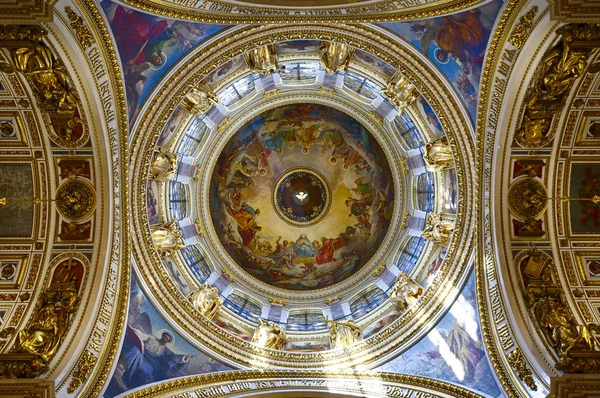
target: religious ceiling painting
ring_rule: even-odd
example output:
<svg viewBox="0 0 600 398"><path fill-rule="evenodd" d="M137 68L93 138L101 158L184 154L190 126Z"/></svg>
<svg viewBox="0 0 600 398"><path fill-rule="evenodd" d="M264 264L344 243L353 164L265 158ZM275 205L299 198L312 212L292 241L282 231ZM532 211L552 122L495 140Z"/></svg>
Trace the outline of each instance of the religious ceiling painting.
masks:
<svg viewBox="0 0 600 398"><path fill-rule="evenodd" d="M331 349L329 341L323 340L318 341L302 341L304 342L293 341L289 342L286 347L286 351L295 352L310 352L325 351Z"/></svg>
<svg viewBox="0 0 600 398"><path fill-rule="evenodd" d="M102 0L101 5L108 20L116 42L123 70L129 116L130 123L134 119L151 90L173 65L195 46L223 29L224 25L203 24L163 18L141 12L121 5L109 0Z"/></svg>
<svg viewBox="0 0 600 398"><path fill-rule="evenodd" d="M127 391L144 385L178 377L231 370L230 367L209 357L190 344L170 326L152 305L134 277L131 278L130 300L125 334L116 368L105 392L104 397L114 397Z"/></svg>
<svg viewBox="0 0 600 398"><path fill-rule="evenodd" d="M235 133L221 153L214 171L210 203L213 223L225 248L232 258L254 277L270 285L291 290L306 290L326 287L343 280L361 268L373 255L386 234L392 214L394 195L389 165L383 151L375 139L358 121L342 112L326 106L305 103L278 107L267 111L250 121Z"/></svg>
<svg viewBox="0 0 600 398"><path fill-rule="evenodd" d="M433 135L440 137L444 135L443 128L437 116L431 107L431 105L427 102L425 98L421 96L417 99L416 103L416 107L426 123Z"/></svg>
<svg viewBox="0 0 600 398"><path fill-rule="evenodd" d="M365 51L359 49L354 51L352 61L362 64L370 68L375 72L379 74L387 81L391 79L396 71L394 68L387 63Z"/></svg>
<svg viewBox="0 0 600 398"><path fill-rule="evenodd" d="M374 335L382 330L389 325L399 317L401 316L401 312L395 309L386 313L382 316L376 319L372 322L364 327L362 334L363 338L366 339Z"/></svg>
<svg viewBox="0 0 600 398"><path fill-rule="evenodd" d="M571 167L570 176L571 180L569 196L574 199L569 204L571 231L574 234L598 234L600 231L600 203L596 203L592 200L595 195L600 196L600 162L594 162L591 158L589 162L581 163L571 163Z"/></svg>
<svg viewBox="0 0 600 398"><path fill-rule="evenodd" d="M278 54L283 54L294 53L292 54L301 53L318 53L321 46L321 41L317 40L292 40L294 41L289 41L277 43L277 48Z"/></svg>
<svg viewBox="0 0 600 398"><path fill-rule="evenodd" d="M244 58L241 54L232 58L219 67L214 71L207 75L204 80L211 88L216 86L227 78L234 75L237 71L242 69L243 66L245 66Z"/></svg>
<svg viewBox="0 0 600 398"><path fill-rule="evenodd" d="M407 40L426 55L450 80L463 100L474 123L476 116L480 77L482 70L486 47L497 17L503 4L502 0L493 1L474 9L455 14L411 22L403 22L383 23L382 25Z"/></svg>
<svg viewBox="0 0 600 398"><path fill-rule="evenodd" d="M448 381L462 385L472 390L494 397L501 396L501 391L497 383L487 356L483 342L477 307L474 272L472 273L457 299L448 312L434 328L420 341L414 345L410 349L377 369L381 371L410 374Z"/></svg>
<svg viewBox="0 0 600 398"><path fill-rule="evenodd" d="M150 225L158 224L160 220L159 216L158 189L158 185L157 181L153 180L149 180L147 184L146 201L146 205L148 220Z"/></svg>
<svg viewBox="0 0 600 398"><path fill-rule="evenodd" d="M0 238L27 238L32 236L32 232L34 217L34 190L33 169L31 163L15 163L17 162L3 163L0 158L0 175L3 177L0 180L0 197L8 199L6 204L0 207Z"/></svg>

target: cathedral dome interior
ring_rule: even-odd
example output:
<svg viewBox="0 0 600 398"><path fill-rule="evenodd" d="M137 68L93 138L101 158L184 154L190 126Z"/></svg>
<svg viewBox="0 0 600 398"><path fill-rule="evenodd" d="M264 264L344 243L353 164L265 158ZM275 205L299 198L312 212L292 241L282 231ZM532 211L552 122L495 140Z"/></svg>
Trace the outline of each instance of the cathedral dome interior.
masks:
<svg viewBox="0 0 600 398"><path fill-rule="evenodd" d="M0 395L36 397L227 397L250 396L315 397L357 396L372 397L590 397L600 395L600 10L592 1L448 0L394 1L232 0L29 0L0 7L0 216Z"/></svg>

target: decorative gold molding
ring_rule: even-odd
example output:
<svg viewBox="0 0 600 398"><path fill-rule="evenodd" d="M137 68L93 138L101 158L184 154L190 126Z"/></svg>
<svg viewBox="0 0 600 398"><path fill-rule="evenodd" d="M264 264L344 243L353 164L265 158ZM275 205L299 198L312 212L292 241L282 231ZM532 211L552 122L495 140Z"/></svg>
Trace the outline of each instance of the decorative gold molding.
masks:
<svg viewBox="0 0 600 398"><path fill-rule="evenodd" d="M82 17L75 13L75 11L70 7L66 5L65 11L69 19L70 24L76 33L76 37L77 39L84 49L86 49L90 47L94 40L93 36L90 31L88 27L84 23Z"/></svg>
<svg viewBox="0 0 600 398"><path fill-rule="evenodd" d="M597 1L591 0L550 0L551 10L551 19L566 22L573 22L596 23L600 22L600 5Z"/></svg>
<svg viewBox="0 0 600 398"><path fill-rule="evenodd" d="M303 7L299 8L287 7L267 7L241 3L233 3L226 0L162 2L155 0L127 0L123 3L148 12L172 18L191 20L201 22L235 24L258 23L263 24L286 23L313 23L317 22L328 23L384 22L389 21L412 20L454 13L467 8L475 6L481 0L447 0L431 1L427 4L415 4L411 2L387 0L380 0L374 4L352 5L341 7Z"/></svg>
<svg viewBox="0 0 600 398"><path fill-rule="evenodd" d="M67 389L67 393L71 394L77 390L82 384L85 380L90 372L91 372L97 361L97 359L89 350L85 349L78 362L76 366L76 369L72 376L72 379Z"/></svg>
<svg viewBox="0 0 600 398"><path fill-rule="evenodd" d="M194 391L199 396L209 396L213 398L239 396L241 392L278 391L313 391L334 392L351 395L355 393L363 394L368 391L369 395L383 397L408 396L421 396L444 397L453 396L467 398L476 398L480 395L457 385L423 377L381 372L349 371L303 371L269 370L268 369L215 373L189 377L175 381L169 381L140 390L130 394L131 398L142 398L184 396L188 392Z"/></svg>

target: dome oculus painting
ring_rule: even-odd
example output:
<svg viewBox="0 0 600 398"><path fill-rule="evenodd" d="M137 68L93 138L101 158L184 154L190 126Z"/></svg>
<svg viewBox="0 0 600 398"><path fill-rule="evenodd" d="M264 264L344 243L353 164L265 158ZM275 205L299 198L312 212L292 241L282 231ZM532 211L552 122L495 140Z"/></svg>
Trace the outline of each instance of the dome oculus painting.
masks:
<svg viewBox="0 0 600 398"><path fill-rule="evenodd" d="M275 287L297 291L324 288L348 278L370 260L384 239L392 217L394 202L393 178L385 154L376 140L360 122L343 112L324 105L303 103L284 105L267 111L249 121L232 136L220 155L213 171L210 196L210 206L212 221L221 242L228 253L244 270L259 280Z"/></svg>

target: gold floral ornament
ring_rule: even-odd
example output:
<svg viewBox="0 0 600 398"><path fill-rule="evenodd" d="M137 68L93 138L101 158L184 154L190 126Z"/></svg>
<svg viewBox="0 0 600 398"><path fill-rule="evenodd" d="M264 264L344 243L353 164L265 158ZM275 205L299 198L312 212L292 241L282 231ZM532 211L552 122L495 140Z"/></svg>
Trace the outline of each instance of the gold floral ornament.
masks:
<svg viewBox="0 0 600 398"><path fill-rule="evenodd" d="M198 290L191 295L190 299L194 308L198 310L199 312L210 320L217 314L223 302L219 296L219 292L217 288L212 286L207 282L198 289Z"/></svg>
<svg viewBox="0 0 600 398"><path fill-rule="evenodd" d="M67 389L67 393L71 394L77 390L82 384L89 373L91 372L97 361L97 359L91 352L86 349L83 353L79 360L77 364L77 368L73 374L72 380Z"/></svg>
<svg viewBox="0 0 600 398"><path fill-rule="evenodd" d="M532 27L533 21L538 11L538 6L533 6L530 10L520 17L519 22L515 27L508 41L512 44L518 49L522 49L526 40L530 33Z"/></svg>
<svg viewBox="0 0 600 398"><path fill-rule="evenodd" d="M150 168L150 178L159 181L167 181L173 178L177 171L177 163L178 159L177 155L161 147L157 147L154 152Z"/></svg>
<svg viewBox="0 0 600 398"><path fill-rule="evenodd" d="M545 54L535 81L525 100L526 106L522 123L515 136L516 142L521 146L527 148L536 148L546 145L554 137L551 133L555 116L560 115L566 100L575 82L585 71L590 54L598 48L600 36L600 28L598 24L568 24L557 30L557 34L562 35L562 40L553 48Z"/></svg>
<svg viewBox="0 0 600 398"><path fill-rule="evenodd" d="M158 250L161 257L173 254L178 250L186 246L183 239L183 233L178 228L177 219L170 222L151 226L151 233L153 242Z"/></svg>
<svg viewBox="0 0 600 398"><path fill-rule="evenodd" d="M268 76L278 71L278 59L277 48L275 44L269 44L254 49L244 54L244 58L247 65L253 73Z"/></svg>
<svg viewBox="0 0 600 398"><path fill-rule="evenodd" d="M398 73L396 73L390 80L383 92L391 101L394 104L398 107L398 111L401 112L405 108L410 105L418 98L419 94L411 83L403 76Z"/></svg>
<svg viewBox="0 0 600 398"><path fill-rule="evenodd" d="M77 39L85 50L94 42L94 38L89 29L84 23L82 17L73 11L72 7L66 6L65 11L69 19L71 27L75 30Z"/></svg>
<svg viewBox="0 0 600 398"><path fill-rule="evenodd" d="M425 150L423 154L423 158L429 169L437 171L454 168L454 164L452 152L446 137L441 137L440 139L430 142L425 145Z"/></svg>
<svg viewBox="0 0 600 398"><path fill-rule="evenodd" d="M67 73L64 68L59 62L54 60L51 51L46 45L42 43L40 37L39 41L33 41L29 47L22 47L17 49L12 52L12 57L17 71L22 72L30 83L36 97L41 108L49 112L56 113L66 113L71 114L75 111L77 104L77 99L69 81Z"/></svg>
<svg viewBox="0 0 600 398"><path fill-rule="evenodd" d="M189 111L197 115L201 115L208 111L213 104L217 104L219 101L216 95L206 83L202 82L198 87L193 87L184 97L182 101L182 106Z"/></svg>
<svg viewBox="0 0 600 398"><path fill-rule="evenodd" d="M88 183L78 180L68 180L57 189L55 202L58 212L67 219L77 220L85 218L91 214L95 207L95 193L92 187Z"/></svg>
<svg viewBox="0 0 600 398"><path fill-rule="evenodd" d="M413 280L410 277L406 272L401 272L398 276L396 281L389 294L391 299L399 310L401 311L415 304L423 293L424 288Z"/></svg>
<svg viewBox="0 0 600 398"><path fill-rule="evenodd" d="M329 328L329 337L332 350L333 349L341 348L349 346L363 339L360 328L354 324L353 320L337 321L330 320L326 317L326 323Z"/></svg>
<svg viewBox="0 0 600 398"><path fill-rule="evenodd" d="M535 179L529 178L523 178L514 183L508 190L508 205L511 212L518 217L525 219L531 219L540 216L546 209L548 201L547 191L541 182Z"/></svg>
<svg viewBox="0 0 600 398"><path fill-rule="evenodd" d="M320 47L321 53L321 63L327 73L331 74L335 74L338 72L346 72L349 66L350 61L355 50L354 48L342 43L324 41Z"/></svg>
<svg viewBox="0 0 600 398"><path fill-rule="evenodd" d="M441 214L435 213L431 213L427 218L425 228L422 233L422 237L424 237L435 243L446 247L449 243L455 226L454 221L444 220Z"/></svg>
<svg viewBox="0 0 600 398"><path fill-rule="evenodd" d="M262 348L267 348L275 350L283 350L286 343L286 334L283 328L271 321L266 321L262 319L259 319L259 324L253 335L252 342L253 343Z"/></svg>

